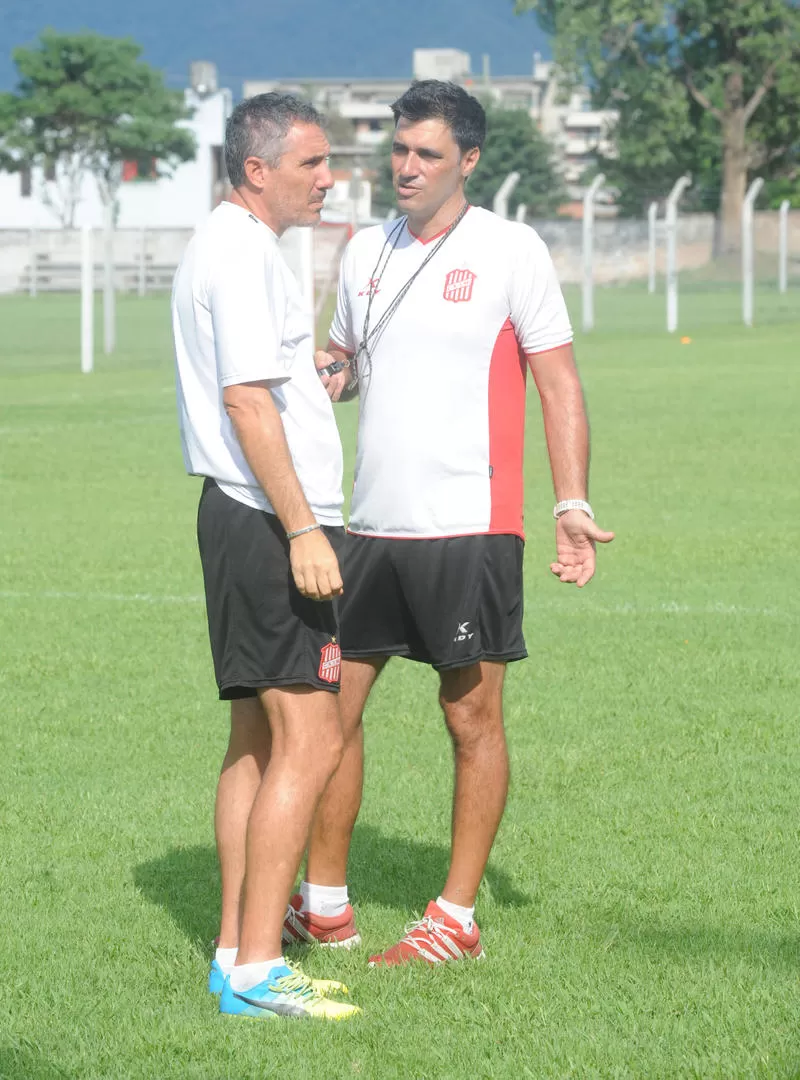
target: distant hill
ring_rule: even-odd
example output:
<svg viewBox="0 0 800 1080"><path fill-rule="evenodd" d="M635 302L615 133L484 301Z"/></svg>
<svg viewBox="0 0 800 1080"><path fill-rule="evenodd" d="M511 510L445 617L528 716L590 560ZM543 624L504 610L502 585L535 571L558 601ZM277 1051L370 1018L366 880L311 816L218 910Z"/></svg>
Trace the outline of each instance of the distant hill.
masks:
<svg viewBox="0 0 800 1080"><path fill-rule="evenodd" d="M520 74L530 72L534 51L550 56L548 42L532 14L513 15L513 0L407 0L398 4L373 0L306 0L299 2L268 0L138 0L126 4L101 0L0 0L0 89L12 89L16 72L9 52L17 45L30 43L46 25L65 31L88 29L114 36L133 36L143 47L146 60L167 72L171 85L185 85L190 60L209 59L217 64L222 83L240 93L242 80L311 76L411 76L411 52L416 47L453 47L470 52L474 73L481 70L482 54L489 53L494 74Z"/></svg>

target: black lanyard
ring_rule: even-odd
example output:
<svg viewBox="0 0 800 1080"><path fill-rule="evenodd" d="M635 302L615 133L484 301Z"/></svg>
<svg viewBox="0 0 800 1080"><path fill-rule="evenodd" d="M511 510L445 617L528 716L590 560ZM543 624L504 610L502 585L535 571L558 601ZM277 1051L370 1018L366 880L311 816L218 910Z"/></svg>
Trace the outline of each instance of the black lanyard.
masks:
<svg viewBox="0 0 800 1080"><path fill-rule="evenodd" d="M370 321L372 302L403 230L407 225L407 218L402 219L398 226L391 231L385 241L369 282L369 294L360 343L355 360L357 373L359 369L359 362L362 357L371 364L372 351L416 279L462 220L470 206L466 202L456 217L419 266L400 289L388 306L374 328L370 329Z"/></svg>

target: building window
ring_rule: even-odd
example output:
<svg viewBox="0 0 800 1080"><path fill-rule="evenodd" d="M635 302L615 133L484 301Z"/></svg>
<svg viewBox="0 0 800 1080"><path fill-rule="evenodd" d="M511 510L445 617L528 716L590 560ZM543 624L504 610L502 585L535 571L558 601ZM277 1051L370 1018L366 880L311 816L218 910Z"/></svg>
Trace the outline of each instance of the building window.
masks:
<svg viewBox="0 0 800 1080"><path fill-rule="evenodd" d="M156 162L152 157L147 159L122 161L122 182L145 181L157 179Z"/></svg>
<svg viewBox="0 0 800 1080"><path fill-rule="evenodd" d="M32 175L30 167L25 167L20 170L20 195L24 198L29 198L32 194Z"/></svg>

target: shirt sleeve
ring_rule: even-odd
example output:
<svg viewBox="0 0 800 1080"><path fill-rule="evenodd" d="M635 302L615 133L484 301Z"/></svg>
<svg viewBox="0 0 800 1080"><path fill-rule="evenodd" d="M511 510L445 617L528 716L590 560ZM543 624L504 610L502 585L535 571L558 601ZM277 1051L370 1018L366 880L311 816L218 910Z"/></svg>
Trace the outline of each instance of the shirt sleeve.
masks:
<svg viewBox="0 0 800 1080"><path fill-rule="evenodd" d="M213 329L218 382L221 387L248 382L267 380L279 383L290 379L287 360L282 351L283 322L286 303L283 284L266 251L256 246L242 245L215 266L208 289L208 297Z"/></svg>
<svg viewBox="0 0 800 1080"><path fill-rule="evenodd" d="M352 274L350 253L351 247L349 244L345 251L340 268L337 296L337 303L329 333L329 337L335 344L348 353L355 354L357 347L352 322L352 313L349 296L350 292L349 285Z"/></svg>
<svg viewBox="0 0 800 1080"><path fill-rule="evenodd" d="M523 226L524 231L517 255L513 261L509 288L510 300L510 317L522 350L527 354L542 352L570 343L574 337L566 306L549 251L545 243L531 227Z"/></svg>

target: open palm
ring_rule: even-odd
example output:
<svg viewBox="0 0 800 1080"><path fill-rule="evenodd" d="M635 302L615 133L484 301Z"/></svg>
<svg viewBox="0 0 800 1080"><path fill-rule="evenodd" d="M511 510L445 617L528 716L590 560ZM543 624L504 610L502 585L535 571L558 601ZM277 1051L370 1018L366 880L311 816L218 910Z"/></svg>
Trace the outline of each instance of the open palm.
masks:
<svg viewBox="0 0 800 1080"><path fill-rule="evenodd" d="M595 543L610 543L614 538L614 533L601 530L592 519L581 510L571 510L559 517L556 522L556 544L557 556L556 561L550 564L551 571L564 583L574 583L580 588L589 582L594 575L596 562Z"/></svg>

